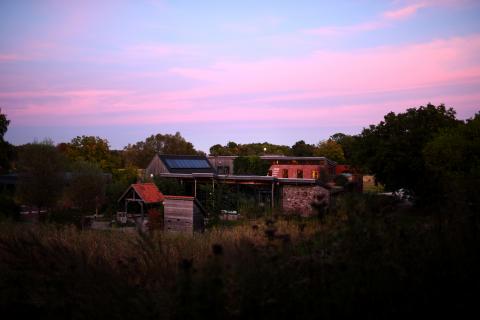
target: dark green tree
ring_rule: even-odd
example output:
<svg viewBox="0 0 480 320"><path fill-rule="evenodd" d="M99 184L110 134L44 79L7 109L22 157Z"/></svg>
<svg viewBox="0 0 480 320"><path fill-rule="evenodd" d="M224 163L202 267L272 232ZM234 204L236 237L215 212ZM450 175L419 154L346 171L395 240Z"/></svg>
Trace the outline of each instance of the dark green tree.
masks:
<svg viewBox="0 0 480 320"><path fill-rule="evenodd" d="M185 184L183 184L176 180L175 179L159 177L155 177L154 182L160 191L165 195L191 195L187 193L187 192Z"/></svg>
<svg viewBox="0 0 480 320"><path fill-rule="evenodd" d="M432 176L437 179L441 189L441 202L446 202L459 211L480 212L480 193L479 189L480 175L480 113L477 113L474 118L470 119L456 127L450 128L444 131L426 145L423 151L427 168Z"/></svg>
<svg viewBox="0 0 480 320"><path fill-rule="evenodd" d="M267 161L263 160L258 156L238 156L234 161L234 174L241 175L258 175L263 176L267 175L270 165Z"/></svg>
<svg viewBox="0 0 480 320"><path fill-rule="evenodd" d="M138 170L134 167L130 166L130 167L119 169L114 169L112 172L112 181L106 185L106 212L110 214L115 213L119 205L117 201L129 186L133 183L137 182L138 178ZM119 209L123 209L123 207Z"/></svg>
<svg viewBox="0 0 480 320"><path fill-rule="evenodd" d="M330 137L329 140L333 140L334 141L342 147L342 149L344 157L344 162L342 163L348 164L352 164L354 156L355 156L355 152L354 148L356 136L348 135L347 135L343 133L336 133Z"/></svg>
<svg viewBox="0 0 480 320"><path fill-rule="evenodd" d="M0 174L9 170L10 166L10 161L12 157L14 149L13 146L4 140L4 136L8 129L10 122L7 118L5 114L3 114L0 107Z"/></svg>
<svg viewBox="0 0 480 320"><path fill-rule="evenodd" d="M123 154L124 154L126 165L132 165L141 168L146 168L156 153L157 154L167 154L192 155L201 154L201 152L197 151L192 144L184 139L178 131L175 135L167 134L160 134L152 135L144 141L140 141L134 144L130 144L124 148Z"/></svg>
<svg viewBox="0 0 480 320"><path fill-rule="evenodd" d="M406 112L397 114L391 112L384 117L384 121L363 130L361 134L355 142L355 164L360 167L364 167L376 176L377 181L385 185L386 189L392 191L402 188L406 189L416 196L417 200L427 201L431 196L436 194L435 183L427 172L423 155L423 148L442 130L456 126L460 123L455 116L455 111L451 108L447 108L443 105L436 106L430 104L416 108L409 108Z"/></svg>
<svg viewBox="0 0 480 320"><path fill-rule="evenodd" d="M316 147L314 151L314 155L317 156L322 156L334 161L338 163L345 163L345 159L343 149L341 145L335 141L330 139L329 140L323 141L319 143Z"/></svg>
<svg viewBox="0 0 480 320"><path fill-rule="evenodd" d="M96 213L105 200L105 193L106 183L104 175L100 167L95 163L91 163L83 161L79 161L74 164L67 190L67 196L74 206L79 208L84 213L93 213L94 210Z"/></svg>
<svg viewBox="0 0 480 320"><path fill-rule="evenodd" d="M39 210L46 208L51 208L55 206L62 193L64 185L64 160L60 153L55 147L51 141L46 140L37 144L37 142L25 145L22 147L18 157L18 166L19 176L18 185L16 191L16 198L23 204L30 205L35 207Z"/></svg>
<svg viewBox="0 0 480 320"><path fill-rule="evenodd" d="M304 157L307 156L313 156L315 151L315 146L310 144L306 144L304 140L299 140L301 141L297 141L291 148L291 151L294 156Z"/></svg>
<svg viewBox="0 0 480 320"><path fill-rule="evenodd" d="M108 140L99 137L91 136L78 136L73 138L70 143L63 143L58 145L57 147L72 163L78 161L84 161L94 163L96 163L102 170L111 171L114 166L112 159L113 159L109 148Z"/></svg>
<svg viewBox="0 0 480 320"><path fill-rule="evenodd" d="M246 156L270 154L283 155L289 155L291 152L290 147L283 145L277 145L266 142L260 143L239 144L230 141L227 145L223 146L219 144L214 145L210 149L210 155L237 156Z"/></svg>

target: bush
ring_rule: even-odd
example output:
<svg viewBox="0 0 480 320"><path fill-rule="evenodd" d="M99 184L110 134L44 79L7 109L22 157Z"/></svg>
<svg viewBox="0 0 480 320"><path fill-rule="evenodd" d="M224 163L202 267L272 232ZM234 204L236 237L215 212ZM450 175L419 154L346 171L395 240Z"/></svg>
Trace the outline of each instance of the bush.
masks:
<svg viewBox="0 0 480 320"><path fill-rule="evenodd" d="M0 193L0 219L3 218L1 217L15 220L19 220L20 216L20 208L15 202L12 196L5 193Z"/></svg>
<svg viewBox="0 0 480 320"><path fill-rule="evenodd" d="M345 175L341 174L334 177L334 179L335 185L344 187L349 181L348 179Z"/></svg>

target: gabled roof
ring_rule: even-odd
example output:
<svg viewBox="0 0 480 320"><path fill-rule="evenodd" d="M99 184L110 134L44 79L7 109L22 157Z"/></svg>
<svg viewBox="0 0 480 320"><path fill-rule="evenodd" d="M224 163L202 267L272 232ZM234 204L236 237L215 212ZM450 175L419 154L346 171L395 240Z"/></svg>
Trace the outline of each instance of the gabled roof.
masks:
<svg viewBox="0 0 480 320"><path fill-rule="evenodd" d="M184 173L188 174L195 173L215 173L215 170L205 156L189 155L159 155L159 157L167 169L169 173Z"/></svg>
<svg viewBox="0 0 480 320"><path fill-rule="evenodd" d="M143 202L148 204L153 203L159 203L163 202L164 198L166 197L162 194L154 183L140 183L136 184L132 184L124 193L119 199L120 202L128 193L132 188L135 192Z"/></svg>

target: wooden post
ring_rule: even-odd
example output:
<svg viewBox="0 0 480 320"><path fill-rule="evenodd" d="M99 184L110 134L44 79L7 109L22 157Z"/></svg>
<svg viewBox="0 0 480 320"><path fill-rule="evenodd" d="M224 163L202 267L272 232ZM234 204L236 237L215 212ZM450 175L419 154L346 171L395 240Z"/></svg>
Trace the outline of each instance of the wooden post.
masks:
<svg viewBox="0 0 480 320"><path fill-rule="evenodd" d="M272 181L271 196L271 208L274 209L274 182Z"/></svg>
<svg viewBox="0 0 480 320"><path fill-rule="evenodd" d="M239 210L240 198L239 200L240 190L240 186L238 182L236 184L237 194L235 195L237 195L236 199L237 197L236 201L237 199L237 211Z"/></svg>
<svg viewBox="0 0 480 320"><path fill-rule="evenodd" d="M196 199L197 195L197 181L198 180L194 179L194 196Z"/></svg>

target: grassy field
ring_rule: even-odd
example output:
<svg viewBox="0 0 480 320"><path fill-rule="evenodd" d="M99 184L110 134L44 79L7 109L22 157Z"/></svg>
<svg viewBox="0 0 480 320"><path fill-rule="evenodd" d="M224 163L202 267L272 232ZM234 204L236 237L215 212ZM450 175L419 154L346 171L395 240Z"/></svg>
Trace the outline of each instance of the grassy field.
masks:
<svg viewBox="0 0 480 320"><path fill-rule="evenodd" d="M479 289L478 225L473 226L463 217L448 219L396 207L390 199L366 195L340 200L335 211L328 214L322 219L281 218L246 221L235 226L213 228L202 234L176 234L159 232L152 234L131 234L120 231L80 231L73 227L49 224L31 226L9 223L0 224L0 302L3 314L33 315L39 318L95 318L126 319L131 318L200 319L287 318L310 319L347 317L390 318L420 316L457 316L474 308L476 297L469 291Z"/></svg>

